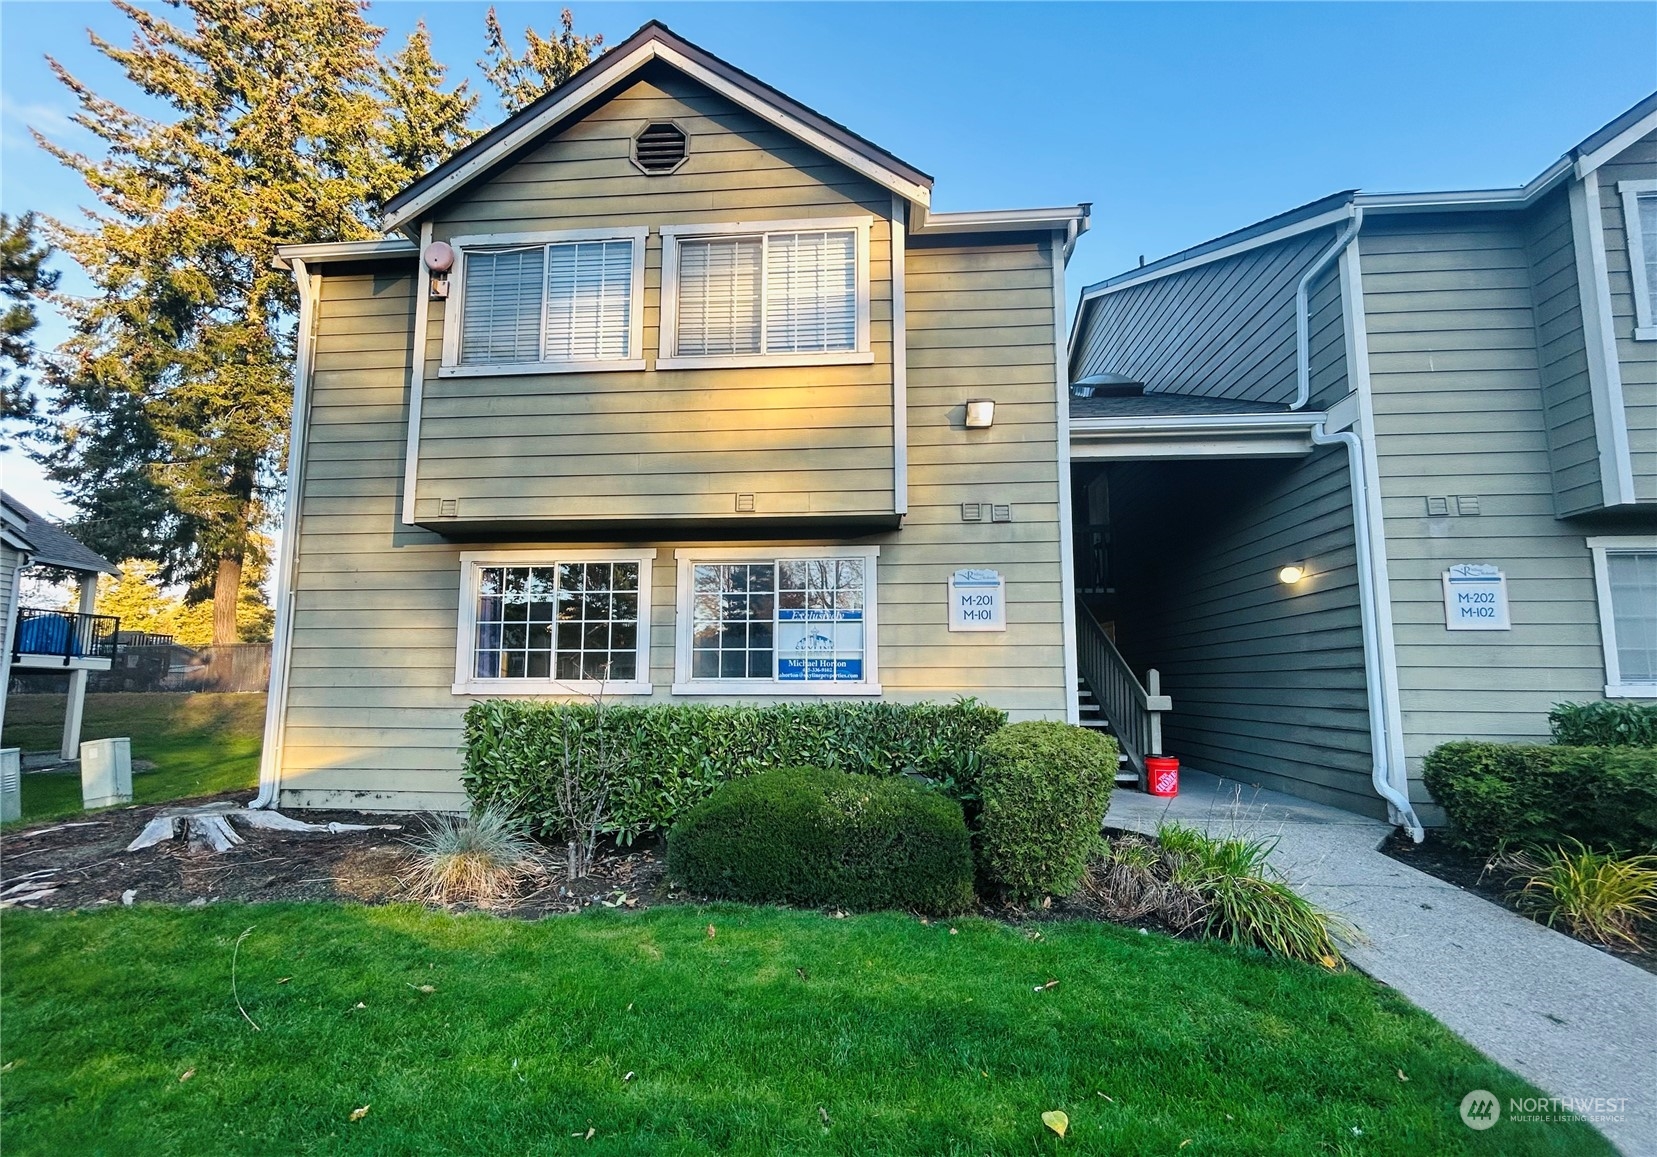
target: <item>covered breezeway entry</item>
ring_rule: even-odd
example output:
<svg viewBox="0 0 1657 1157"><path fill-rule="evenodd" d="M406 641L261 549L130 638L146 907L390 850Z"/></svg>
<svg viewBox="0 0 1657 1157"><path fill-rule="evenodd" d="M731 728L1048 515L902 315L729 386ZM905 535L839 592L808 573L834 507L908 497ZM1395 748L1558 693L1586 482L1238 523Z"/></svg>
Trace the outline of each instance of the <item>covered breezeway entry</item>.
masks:
<svg viewBox="0 0 1657 1157"><path fill-rule="evenodd" d="M1372 788L1372 730L1366 682L1366 650L1347 450L1313 440L1325 415L1253 403L1166 394L1072 398L1071 436L1081 717L1116 734L1127 757L1124 778L1138 778L1146 755L1168 753L1195 768L1379 817L1386 809Z"/></svg>

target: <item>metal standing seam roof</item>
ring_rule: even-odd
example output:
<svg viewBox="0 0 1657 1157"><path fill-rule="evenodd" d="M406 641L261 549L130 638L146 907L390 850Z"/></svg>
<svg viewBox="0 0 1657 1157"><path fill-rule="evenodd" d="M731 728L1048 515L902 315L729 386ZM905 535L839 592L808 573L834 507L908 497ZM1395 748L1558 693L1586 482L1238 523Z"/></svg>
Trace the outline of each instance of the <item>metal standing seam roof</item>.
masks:
<svg viewBox="0 0 1657 1157"><path fill-rule="evenodd" d="M59 567L84 573L120 574L118 568L107 559L86 547L59 526L31 510L9 494L0 493L0 502L15 519L21 535L30 545L31 564Z"/></svg>

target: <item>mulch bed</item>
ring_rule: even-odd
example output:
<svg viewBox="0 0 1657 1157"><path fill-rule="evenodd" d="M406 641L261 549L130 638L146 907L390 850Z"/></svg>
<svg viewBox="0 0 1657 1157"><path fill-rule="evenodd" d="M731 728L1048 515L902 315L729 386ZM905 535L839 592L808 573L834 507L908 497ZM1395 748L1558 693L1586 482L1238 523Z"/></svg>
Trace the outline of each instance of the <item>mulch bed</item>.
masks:
<svg viewBox="0 0 1657 1157"><path fill-rule="evenodd" d="M125 850L153 816L165 810L207 803L246 804L253 792L236 792L203 799L105 811L79 820L52 820L7 832L0 842L0 893L27 882L13 894L14 906L41 910L119 906L130 891L131 902L194 906L224 902L341 902L373 905L411 900L399 876L410 864L406 838L425 829L424 815L295 810L291 817L314 823L396 825L397 830L372 830L332 834L236 829L246 841L220 854L191 849L182 837L134 852ZM529 919L574 912L597 905L635 910L667 903L698 903L707 898L667 889L664 848L658 839L645 839L631 847L602 846L589 878L572 882L564 879L561 848L547 850L548 883L488 909L499 914ZM1083 893L1030 909L987 901L978 910L982 916L1021 923L1110 918ZM1153 916L1132 924L1167 932ZM53 889L37 899L26 898L33 889Z"/></svg>
<svg viewBox="0 0 1657 1157"><path fill-rule="evenodd" d="M246 803L253 793L239 791L206 799L111 810L80 820L52 821L7 832L0 844L0 892L25 879L52 893L16 906L34 908L92 908L122 904L124 893L133 892L132 902L195 905L220 902L332 901L377 904L410 899L399 878L409 863L406 837L426 829L424 816L311 811L292 813L307 822L397 825L397 830L371 830L333 834L237 829L246 841L222 853L191 850L180 838L134 852L125 850L151 818L164 810L206 802ZM576 911L594 904L643 908L668 899L661 848L652 843L630 849L604 848L588 880L563 881L555 853L548 884L491 910L529 918Z"/></svg>
<svg viewBox="0 0 1657 1157"><path fill-rule="evenodd" d="M1432 830L1422 844L1415 844L1403 830L1398 830L1379 849L1391 858L1529 918L1530 914L1520 908L1512 895L1522 884L1510 881L1511 871L1492 862L1491 858L1462 849ZM1608 946L1578 937L1574 938L1653 973L1657 973L1657 928L1649 922L1642 930L1646 946L1642 952L1621 946ZM1566 935L1572 935L1562 924L1556 924L1554 929Z"/></svg>

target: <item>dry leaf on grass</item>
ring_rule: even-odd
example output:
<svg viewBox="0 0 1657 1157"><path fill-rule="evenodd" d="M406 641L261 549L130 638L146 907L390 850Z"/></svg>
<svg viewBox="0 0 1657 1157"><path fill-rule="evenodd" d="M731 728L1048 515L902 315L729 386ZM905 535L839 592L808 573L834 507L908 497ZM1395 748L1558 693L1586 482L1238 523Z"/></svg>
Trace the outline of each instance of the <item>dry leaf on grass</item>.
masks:
<svg viewBox="0 0 1657 1157"><path fill-rule="evenodd" d="M1060 982L1056 979L1051 979L1045 983L1034 986L1033 991L1040 992L1050 990L1058 986Z"/></svg>
<svg viewBox="0 0 1657 1157"><path fill-rule="evenodd" d="M290 982L293 978L290 976L277 979L275 983L278 985L284 985Z"/></svg>
<svg viewBox="0 0 1657 1157"><path fill-rule="evenodd" d="M353 1110L349 1115L349 1121L354 1122L360 1120L368 1114L370 1107L368 1104Z"/></svg>
<svg viewBox="0 0 1657 1157"><path fill-rule="evenodd" d="M714 925L711 923L707 925L706 935L708 939L712 940L716 938L716 930Z"/></svg>
<svg viewBox="0 0 1657 1157"><path fill-rule="evenodd" d="M183 1072L178 1079L180 1083L190 1080L196 1073L196 1069L192 1067Z"/></svg>
<svg viewBox="0 0 1657 1157"><path fill-rule="evenodd" d="M1069 1119L1067 1114L1061 1110L1051 1110L1041 1113L1041 1119L1046 1127L1062 1138L1066 1135L1069 1124Z"/></svg>
<svg viewBox="0 0 1657 1157"><path fill-rule="evenodd" d="M1396 1070L1398 1078L1400 1082L1407 1082L1411 1079L1400 1069Z"/></svg>
<svg viewBox="0 0 1657 1157"><path fill-rule="evenodd" d="M414 989L418 992L425 994L429 994L437 992L435 986L428 984L420 985L416 986L411 983L406 982L410 988Z"/></svg>

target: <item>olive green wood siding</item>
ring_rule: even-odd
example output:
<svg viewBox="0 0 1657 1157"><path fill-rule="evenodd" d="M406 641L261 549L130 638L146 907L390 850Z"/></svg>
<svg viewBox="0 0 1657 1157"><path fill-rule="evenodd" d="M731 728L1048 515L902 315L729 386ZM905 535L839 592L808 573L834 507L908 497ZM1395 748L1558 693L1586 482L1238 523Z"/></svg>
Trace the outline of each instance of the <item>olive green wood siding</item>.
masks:
<svg viewBox="0 0 1657 1157"><path fill-rule="evenodd" d="M911 244L908 256L910 513L904 529L848 540L881 546L877 572L880 675L886 700L909 701L975 695L1022 718L1063 718L1066 707L1059 546L1052 248L1046 242L982 245ZM292 657L281 771L281 803L287 806L351 806L385 810L464 807L459 778L462 713L472 698L452 694L461 550L478 549L399 522L415 283L410 273L325 273L319 306L307 454L300 490ZM953 569L984 565L1007 577L1009 629L1003 634L951 634L947 629L945 586ZM655 551L650 637L652 702L673 702L676 548L692 544L670 537L645 544ZM985 432L962 429L963 402L981 394L998 400L995 426ZM962 523L963 501L1011 503L1011 523ZM728 371L698 371L698 389L714 389ZM488 548L545 548L545 544L502 540ZM626 543L570 543L571 549L614 548ZM834 540L790 538L772 544L829 544Z"/></svg>
<svg viewBox="0 0 1657 1157"><path fill-rule="evenodd" d="M1450 739L1538 740L1547 736L1546 714L1555 701L1599 698L1605 682L1593 575L1583 529L1557 520L1548 461L1549 425L1544 412L1526 223L1514 216L1464 214L1372 223L1361 236L1361 259L1401 709L1414 798L1424 798L1417 778L1422 755ZM1440 575L1458 562L1497 564L1508 577L1512 630L1455 633L1446 629ZM1428 496L1477 496L1480 515L1428 517Z"/></svg>
<svg viewBox="0 0 1657 1157"><path fill-rule="evenodd" d="M439 377L445 304L434 302L429 315L415 516L422 523L438 519L443 499L454 499L460 520L531 520L731 518L737 493L754 494L756 515L893 515L891 194L663 65L652 67L471 191L444 203L434 219L434 237L646 225L643 349L647 371ZM658 371L663 226L846 217L872 217L869 252L871 365ZM670 176L645 176L629 160L632 137L645 123L671 119L690 135L689 160ZM1027 275L1012 273L1007 286L1040 286ZM951 351L928 349L915 354L948 361Z"/></svg>
<svg viewBox="0 0 1657 1157"><path fill-rule="evenodd" d="M1164 749L1196 768L1377 816L1385 811L1370 785L1371 749L1348 468L1344 448L1334 447L1288 462L1210 461L1123 464L1111 468L1112 532L1118 564L1114 569L1122 613L1116 624L1119 645L1136 672L1156 667L1175 709L1164 716ZM1278 581L1277 571L1289 562L1305 565L1307 576L1291 587Z"/></svg>
<svg viewBox="0 0 1657 1157"><path fill-rule="evenodd" d="M1288 404L1295 398L1296 288L1302 275L1334 238L1334 229L1319 229L1241 254L1104 295L1092 304L1071 367L1075 381L1102 372L1121 373L1145 384L1148 391ZM1330 270L1313 286L1310 347L1314 366L1327 381L1324 389L1314 390L1313 406L1327 405L1340 397L1333 383L1345 380L1338 277Z"/></svg>
<svg viewBox="0 0 1657 1157"><path fill-rule="evenodd" d="M1639 503L1657 502L1657 341L1635 341L1636 315L1632 277L1639 274L1631 268L1626 230L1638 224L1625 221L1623 201L1616 187L1623 180L1657 180L1657 134L1651 134L1632 145L1597 171L1611 306L1623 394L1635 498Z"/></svg>
<svg viewBox="0 0 1657 1157"><path fill-rule="evenodd" d="M1526 226L1529 273L1533 288L1538 366L1556 513L1562 517L1599 508L1605 504L1584 334L1584 324L1568 196L1563 189L1547 196L1530 215ZM1510 260L1513 255L1498 248L1488 258L1497 263ZM1459 253L1448 260L1465 262L1470 257Z"/></svg>

